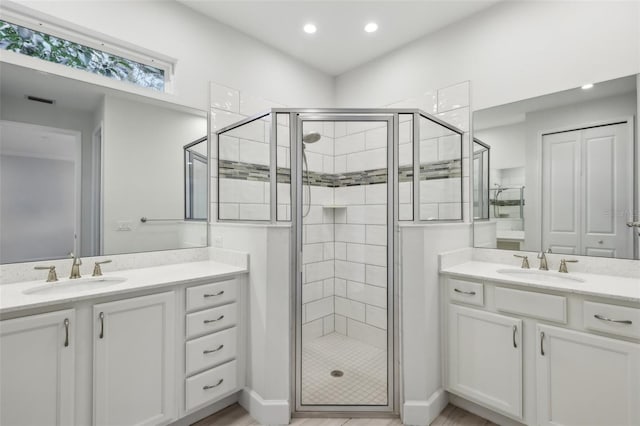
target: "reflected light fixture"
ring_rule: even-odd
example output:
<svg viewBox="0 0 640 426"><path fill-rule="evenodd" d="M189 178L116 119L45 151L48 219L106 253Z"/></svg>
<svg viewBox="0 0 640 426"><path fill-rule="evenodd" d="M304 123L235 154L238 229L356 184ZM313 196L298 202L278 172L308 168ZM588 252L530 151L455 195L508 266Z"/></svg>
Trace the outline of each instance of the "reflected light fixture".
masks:
<svg viewBox="0 0 640 426"><path fill-rule="evenodd" d="M303 29L305 33L311 34L316 33L317 29L317 28L314 24L310 23L308 23L304 25Z"/></svg>
<svg viewBox="0 0 640 426"><path fill-rule="evenodd" d="M365 32L370 33L372 33L378 30L378 26L375 22L371 22L367 24L366 25L364 28Z"/></svg>
<svg viewBox="0 0 640 426"><path fill-rule="evenodd" d="M594 84L590 83L589 83L587 84L586 84L580 87L584 90L587 90L593 88Z"/></svg>

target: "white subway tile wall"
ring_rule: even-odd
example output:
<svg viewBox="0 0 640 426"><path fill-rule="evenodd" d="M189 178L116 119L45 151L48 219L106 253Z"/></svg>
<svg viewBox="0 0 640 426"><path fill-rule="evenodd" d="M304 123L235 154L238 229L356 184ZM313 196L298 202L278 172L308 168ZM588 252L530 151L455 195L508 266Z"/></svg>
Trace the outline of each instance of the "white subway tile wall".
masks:
<svg viewBox="0 0 640 426"><path fill-rule="evenodd" d="M266 111L271 108L284 107L284 105L256 97L237 89L211 82L210 91L211 119L210 117L211 141L210 150L212 179L211 215L211 221L217 220L218 216L222 219L261 220L270 220L269 195L269 182L249 180L223 178L218 181L218 143L220 150L220 160L256 164L266 167L270 165L269 145L271 124L270 117L252 122L221 135L219 142L216 138L216 131L250 117ZM283 167L288 167L288 152L282 152L285 163ZM288 140L288 135L283 134L279 140ZM287 210L283 208L283 213Z"/></svg>
<svg viewBox="0 0 640 426"><path fill-rule="evenodd" d="M420 220L468 220L470 216L469 191L469 160L470 96L470 83L466 81L432 91L428 91L420 95L390 104L385 106L391 108L417 108L434 115L441 120L456 126L464 132L462 139L462 169L461 178L453 178L457 181L456 204L462 202L462 207L453 205L450 194L436 192L428 196L431 202L420 202ZM460 138L440 126L433 125L427 119L422 119L420 125L420 162L442 161L460 157L459 143L452 143L453 139ZM401 182L399 190L400 199L399 220L413 220L413 215L411 207L412 182ZM401 124L407 125L401 118L399 166L412 164L410 146L403 147L403 142L411 137L412 133ZM425 191L433 190L440 191L442 187L423 187L426 181L422 181L420 191L423 200ZM446 188L452 190L454 182Z"/></svg>
<svg viewBox="0 0 640 426"><path fill-rule="evenodd" d="M340 186L334 189L334 204L344 207L335 210L335 240L334 244L335 268L334 290L335 310L334 331L381 348L386 348L387 306L387 191L386 182L366 185ZM387 168L387 125L382 122L338 122L335 126L335 149L334 170L335 174ZM408 145L411 139L411 125L403 123L403 138Z"/></svg>

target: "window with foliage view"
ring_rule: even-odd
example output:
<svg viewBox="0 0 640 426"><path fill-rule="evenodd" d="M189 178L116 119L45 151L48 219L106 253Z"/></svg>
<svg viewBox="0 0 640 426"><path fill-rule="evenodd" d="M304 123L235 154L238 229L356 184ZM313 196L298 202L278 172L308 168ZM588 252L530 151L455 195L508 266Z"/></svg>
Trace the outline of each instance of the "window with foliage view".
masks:
<svg viewBox="0 0 640 426"><path fill-rule="evenodd" d="M142 87L149 88L159 91L164 91L164 70L140 63L99 50L10 23L0 20L0 49L16 52L48 61L65 65L118 80L132 83Z"/></svg>

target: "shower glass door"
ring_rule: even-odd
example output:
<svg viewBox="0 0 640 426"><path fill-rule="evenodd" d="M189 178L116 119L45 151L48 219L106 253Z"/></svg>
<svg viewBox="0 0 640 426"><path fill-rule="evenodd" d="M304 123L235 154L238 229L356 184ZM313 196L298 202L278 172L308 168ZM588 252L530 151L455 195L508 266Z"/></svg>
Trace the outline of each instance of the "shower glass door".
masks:
<svg viewBox="0 0 640 426"><path fill-rule="evenodd" d="M393 234L394 212L393 189L395 185L394 162L394 116L390 114L343 115L332 113L299 113L292 129L295 134L292 150L296 183L293 199L298 257L296 276L296 410L306 412L332 411L337 412L360 411L392 412L394 408L394 325Z"/></svg>

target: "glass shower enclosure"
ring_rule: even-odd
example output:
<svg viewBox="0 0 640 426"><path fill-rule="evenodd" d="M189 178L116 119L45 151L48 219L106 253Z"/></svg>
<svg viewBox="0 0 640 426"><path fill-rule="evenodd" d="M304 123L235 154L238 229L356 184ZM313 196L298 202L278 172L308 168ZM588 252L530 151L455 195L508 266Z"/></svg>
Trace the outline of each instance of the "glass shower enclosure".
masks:
<svg viewBox="0 0 640 426"><path fill-rule="evenodd" d="M217 169L217 212L219 221L292 222L291 248L292 318L292 399L296 412L360 412L397 413L399 406L398 352L399 344L398 321L398 225L403 222L459 221L463 219L463 185L462 164L464 153L463 132L422 111L410 109L273 109L267 113L241 121L218 132Z"/></svg>

